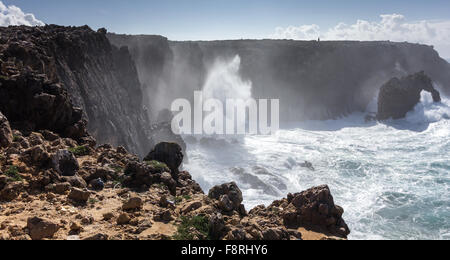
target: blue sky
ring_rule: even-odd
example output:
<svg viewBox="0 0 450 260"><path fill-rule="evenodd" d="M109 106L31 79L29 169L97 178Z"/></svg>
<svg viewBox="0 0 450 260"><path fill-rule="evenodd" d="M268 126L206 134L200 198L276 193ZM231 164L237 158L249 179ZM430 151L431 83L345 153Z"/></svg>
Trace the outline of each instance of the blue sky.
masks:
<svg viewBox="0 0 450 260"><path fill-rule="evenodd" d="M31 12L39 19L47 23L53 23L65 25L82 25L87 24L94 28L106 27L111 31L123 33L163 34L172 39L208 39L243 38L263 38L273 33L274 28L294 25L309 24L316 24L323 28L331 27L340 22L353 23L358 19L377 20L379 15L397 13L403 14L410 20L425 20L450 19L450 0L414 0L404 1L380 0L376 1L356 0L318 0L314 1L284 0L140 0L125 1L117 0L2 0L5 5L15 4L25 12Z"/></svg>
<svg viewBox="0 0 450 260"><path fill-rule="evenodd" d="M115 0L0 0L5 5L16 5L25 13L32 13L39 20L49 24L72 25L88 25L94 29L105 27L112 32L134 34L161 34L172 40L211 40L215 39L268 38L312 39L317 38L342 40L346 39L361 40L388 40L417 42L434 45L444 57L450 58L450 0L395 0L380 0L376 1L362 0L319 0L313 1L291 0L136 0L129 1ZM383 18L379 15L391 15ZM343 22L347 26L339 26Z"/></svg>

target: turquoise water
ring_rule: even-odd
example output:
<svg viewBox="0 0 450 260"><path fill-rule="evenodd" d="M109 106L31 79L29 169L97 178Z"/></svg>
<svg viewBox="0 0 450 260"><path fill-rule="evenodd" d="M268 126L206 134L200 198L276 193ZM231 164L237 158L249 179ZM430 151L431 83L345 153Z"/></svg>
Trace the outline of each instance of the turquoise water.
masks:
<svg viewBox="0 0 450 260"><path fill-rule="evenodd" d="M274 136L247 136L237 141L221 140L212 140L190 144L188 149L189 163L185 166L206 191L216 184L232 181L236 181L243 191L247 210L259 204L270 204L273 200L285 197L288 192L298 192L317 185L329 184L337 204L343 206L346 211L344 217L352 232L350 239L450 239L450 119L450 103L446 98L442 104L434 104L428 95L423 95L422 101L413 112L409 113L406 119L381 123L364 123L364 114L356 114L339 120L307 122L289 127L279 131ZM315 171L302 168L299 164L306 160L313 163Z"/></svg>

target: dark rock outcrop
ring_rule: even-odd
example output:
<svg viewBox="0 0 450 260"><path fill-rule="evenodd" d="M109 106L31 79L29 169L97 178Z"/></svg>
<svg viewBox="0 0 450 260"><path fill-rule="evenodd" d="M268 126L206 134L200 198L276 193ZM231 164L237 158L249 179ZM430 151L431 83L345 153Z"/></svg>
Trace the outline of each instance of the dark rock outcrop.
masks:
<svg viewBox="0 0 450 260"><path fill-rule="evenodd" d="M241 58L241 65L239 73L243 79L253 81L252 95L255 99L268 98L280 98L280 122L287 122L311 119L316 120L331 119L357 111L364 111L378 92L378 87L393 77L410 74L423 70L442 86L444 93L450 95L450 65L430 46L416 44L388 42L330 41L325 42L280 40L250 40L191 42L175 42L156 36L107 35L110 40L116 46L128 46L132 55L142 61L149 60L152 55L144 55L147 48L149 54L157 49L161 51L161 58L158 67L163 69L154 69L156 65L143 62L135 62L139 75L158 80L148 81L150 89L164 95L150 96L149 102L158 110L169 108L171 102L177 98L192 99L194 90L201 90L209 70L216 60L230 60L238 54ZM145 78L140 78L142 82L146 82Z"/></svg>
<svg viewBox="0 0 450 260"><path fill-rule="evenodd" d="M62 176L74 176L78 170L79 169L79 165L77 160L73 154L69 151L65 150L58 150L52 158L52 165L55 170Z"/></svg>
<svg viewBox="0 0 450 260"><path fill-rule="evenodd" d="M86 136L86 126L99 143L108 143L125 146L128 150L143 156L150 148L146 130L150 128L148 114L142 102L141 86L134 63L127 48L118 48L111 45L106 37L105 30L95 32L88 27L68 27L49 25L42 27L31 27L21 26L0 28L0 63L1 67L0 84L0 109L12 123L23 129L35 130L46 129L76 140ZM85 125L89 120L89 126Z"/></svg>
<svg viewBox="0 0 450 260"><path fill-rule="evenodd" d="M144 158L144 161L156 161L164 163L170 168L172 175L175 179L178 179L179 168L183 161L184 155L183 155L181 146L176 143L163 142L156 145L152 151Z"/></svg>
<svg viewBox="0 0 450 260"><path fill-rule="evenodd" d="M226 212L236 211L244 215L246 214L245 209L242 203L243 199L242 193L236 183L232 182L230 183L224 184L216 186L210 189L209 194L208 192L208 197L212 199L218 200L219 204L218 205L220 209Z"/></svg>
<svg viewBox="0 0 450 260"><path fill-rule="evenodd" d="M392 79L381 87L378 99L378 109L377 120L385 120L390 118L395 119L404 118L409 111L413 110L416 105L420 102L422 90L423 91L431 92L434 102L440 102L441 100L440 93L434 88L432 80L423 72L421 72L402 78L394 78Z"/></svg>

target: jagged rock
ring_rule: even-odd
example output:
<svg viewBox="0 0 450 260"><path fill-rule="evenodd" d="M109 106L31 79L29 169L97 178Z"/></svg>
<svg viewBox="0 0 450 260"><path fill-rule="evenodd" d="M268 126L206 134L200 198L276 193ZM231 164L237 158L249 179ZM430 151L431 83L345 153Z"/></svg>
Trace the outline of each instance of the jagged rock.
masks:
<svg viewBox="0 0 450 260"><path fill-rule="evenodd" d="M324 186L315 187L303 192L295 194L290 194L288 197L288 202L294 206L296 210L292 211L286 210L282 215L285 225L289 227L296 227L304 225L314 225L324 227L334 234L338 234L345 237L351 232L342 217L344 212L342 208L334 204L334 201L328 186L324 185Z"/></svg>
<svg viewBox="0 0 450 260"><path fill-rule="evenodd" d="M172 195L176 195L176 190L177 182L173 179L171 174L166 172L164 172L161 176L161 183L165 184L169 189Z"/></svg>
<svg viewBox="0 0 450 260"><path fill-rule="evenodd" d="M123 204L122 209L126 211L131 210L135 210L142 209L143 205L143 200L139 197L133 197L128 200L128 201Z"/></svg>
<svg viewBox="0 0 450 260"><path fill-rule="evenodd" d="M217 239L216 240L221 238L225 235L224 233L226 229L226 225L223 217L222 214L218 213L214 214L212 214L209 219L210 231L210 235L213 239Z"/></svg>
<svg viewBox="0 0 450 260"><path fill-rule="evenodd" d="M77 27L66 27L54 25L48 25L38 28L21 26L0 28L2 64L0 82L0 109L8 118L12 124L20 125L21 129L32 131L42 129L50 130L64 137L74 138L78 141L92 145L92 139L87 136L85 119L89 120L89 128L96 136L100 143L109 143L126 146L128 150L143 156L150 148L150 141L145 131L150 128L150 120L142 102L142 91L137 72L129 51L125 48L120 49L111 45L106 37L106 30L100 29L97 33L87 26ZM85 110L83 114L77 106Z"/></svg>
<svg viewBox="0 0 450 260"><path fill-rule="evenodd" d="M213 198L211 199L219 200L219 205L223 210L228 211L236 210L237 212L242 210L241 204L242 205L243 198L241 190L238 187L236 183L232 182L227 184L219 185L212 188L209 192L208 197Z"/></svg>
<svg viewBox="0 0 450 260"><path fill-rule="evenodd" d="M53 236L60 228L58 225L48 220L42 218L36 217L32 217L34 218L29 218L27 221L27 229L28 227L30 237L34 240L41 240L45 238L52 238Z"/></svg>
<svg viewBox="0 0 450 260"><path fill-rule="evenodd" d="M89 191L82 190L77 188L72 188L72 189L68 197L70 199L76 201L76 202L85 203L88 201L91 194Z"/></svg>
<svg viewBox="0 0 450 260"><path fill-rule="evenodd" d="M79 165L77 160L73 154L69 151L65 150L58 150L54 156L52 158L53 169L54 169L60 174L63 176L74 176L79 169Z"/></svg>
<svg viewBox="0 0 450 260"><path fill-rule="evenodd" d="M162 173L161 169L157 169L145 163L140 163L136 161L130 161L126 166L124 171L125 175L123 182L122 182L124 186L134 188L141 188L145 185L147 189L152 185L160 182Z"/></svg>
<svg viewBox="0 0 450 260"><path fill-rule="evenodd" d="M84 179L80 177L80 176L76 174L77 175L71 176L66 176L62 178L63 180L64 181L70 183L71 186L82 189L87 188L87 184Z"/></svg>
<svg viewBox="0 0 450 260"><path fill-rule="evenodd" d="M10 127L10 125L6 117L0 112L0 148L3 147L8 147L13 141L13 136L12 131Z"/></svg>
<svg viewBox="0 0 450 260"><path fill-rule="evenodd" d="M165 163L169 167L174 178L177 179L179 171L178 169L183 161L184 156L182 152L182 148L178 144L174 143L163 142L156 145L154 149L143 159L146 161L153 161L153 160Z"/></svg>
<svg viewBox="0 0 450 260"><path fill-rule="evenodd" d="M23 183L21 182L13 182L15 183L11 183L5 184L3 188L0 192L0 201L11 201L15 199L19 196L23 189Z"/></svg>
<svg viewBox="0 0 450 260"><path fill-rule="evenodd" d="M286 230L282 228L270 228L268 229L267 229L262 232L263 239L267 241L288 240L290 240L290 235L287 230Z"/></svg>
<svg viewBox="0 0 450 260"><path fill-rule="evenodd" d="M432 94L434 102L440 102L441 100L440 93L434 88L432 80L423 72L420 72L400 79L398 78L394 78L381 87L378 99L378 111L377 118L378 120L397 119L404 118L409 111L413 110L416 105L420 102L422 91L426 91Z"/></svg>

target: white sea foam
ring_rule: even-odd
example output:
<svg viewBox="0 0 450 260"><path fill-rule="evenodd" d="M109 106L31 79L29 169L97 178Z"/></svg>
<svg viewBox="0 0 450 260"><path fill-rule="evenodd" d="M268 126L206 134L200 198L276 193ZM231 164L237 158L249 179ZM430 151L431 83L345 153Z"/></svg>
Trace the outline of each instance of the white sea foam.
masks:
<svg viewBox="0 0 450 260"><path fill-rule="evenodd" d="M307 122L279 131L274 136L248 136L239 141L233 142L213 139L190 145L188 149L189 163L185 166L206 191L214 185L235 180L243 190L246 207L249 209L259 204L269 204L274 200L285 196L289 192L298 192L317 185L328 184L332 190L336 203L347 209L344 217L352 230L351 239L450 239L450 120L448 120L450 105L449 100L444 98L442 104L434 104L427 94L423 94L421 103L405 119L380 123L365 124L363 114L354 114L342 120L318 121ZM299 164L306 160L312 162L316 171L302 168ZM232 167L241 167L241 175L231 172ZM261 182L268 186L262 187Z"/></svg>

